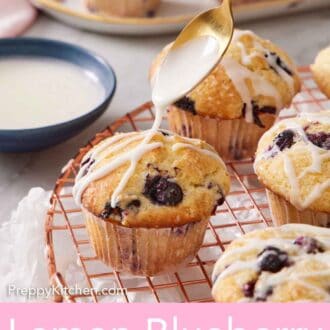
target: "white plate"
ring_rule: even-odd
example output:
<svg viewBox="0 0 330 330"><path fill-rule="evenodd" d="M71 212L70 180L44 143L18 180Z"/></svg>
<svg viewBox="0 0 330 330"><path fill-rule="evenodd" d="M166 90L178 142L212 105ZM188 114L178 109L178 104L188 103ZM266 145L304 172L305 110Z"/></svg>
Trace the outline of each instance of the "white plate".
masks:
<svg viewBox="0 0 330 330"><path fill-rule="evenodd" d="M139 35L178 32L195 14L213 7L219 4L219 0L163 0L161 6L157 12L157 16L152 18L129 18L101 16L90 13L84 6L84 0L31 0L33 4L52 16L63 22L76 27L97 32L106 33ZM233 0L233 10L236 21L245 21L258 18L290 13L324 6L329 6L329 0L248 0L245 4L243 0L236 3Z"/></svg>
<svg viewBox="0 0 330 330"><path fill-rule="evenodd" d="M125 34L139 35L144 34L159 34L179 31L193 16L200 12L215 6L219 3L217 0L164 0L157 12L157 16L152 18L136 18L108 17L96 15L89 12L84 5L84 0L66 0L62 2L58 2L55 0L32 0L32 3L52 16L66 23L80 28L104 33Z"/></svg>

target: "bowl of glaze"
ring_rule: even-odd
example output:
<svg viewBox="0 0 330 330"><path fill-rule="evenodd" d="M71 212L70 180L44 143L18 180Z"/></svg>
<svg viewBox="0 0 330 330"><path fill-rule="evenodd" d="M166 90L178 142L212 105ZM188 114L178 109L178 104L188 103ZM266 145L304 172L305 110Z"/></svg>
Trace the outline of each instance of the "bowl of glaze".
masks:
<svg viewBox="0 0 330 330"><path fill-rule="evenodd" d="M76 135L93 122L108 108L116 88L116 76L110 65L103 59L90 51L74 45L53 40L34 38L12 38L8 39L0 39L0 152L24 152L40 150L62 142Z"/></svg>

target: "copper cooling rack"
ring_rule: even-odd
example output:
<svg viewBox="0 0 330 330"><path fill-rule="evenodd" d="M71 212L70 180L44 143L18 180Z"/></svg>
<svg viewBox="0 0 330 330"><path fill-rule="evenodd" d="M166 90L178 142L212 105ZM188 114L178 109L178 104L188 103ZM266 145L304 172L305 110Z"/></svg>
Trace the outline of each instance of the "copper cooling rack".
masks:
<svg viewBox="0 0 330 330"><path fill-rule="evenodd" d="M214 263L232 240L240 235L255 229L264 227L272 224L264 189L259 183L253 171L252 160L248 160L226 163L232 179L232 189L225 202L217 211L216 215L210 220L203 245L195 259L187 266L176 273L150 278L136 278L121 274L102 264L93 253L85 228L81 214L81 210L74 205L71 190L81 159L88 150L103 139L112 135L118 131L140 130L148 128L154 119L154 115L151 103L146 103L110 125L103 131L99 133L71 160L57 180L51 199L51 206L48 212L45 226L49 274L51 282L56 288L62 289L61 293L55 296L55 301L86 302L113 301L132 302L140 301L157 302L211 302L211 274ZM282 118L295 116L299 112L306 110L313 111L330 108L330 101L319 91L312 78L308 67L300 68L300 72L303 83L302 91L295 99L291 108L283 110L280 114ZM57 262L57 249L62 243L65 236L69 243L68 254L72 253L77 260L79 279L88 289L84 294L62 290L74 284L77 279L67 278L61 266ZM100 283L111 285L117 288L116 297L108 296L100 289ZM166 117L163 124L166 128ZM113 290L109 294L114 294Z"/></svg>

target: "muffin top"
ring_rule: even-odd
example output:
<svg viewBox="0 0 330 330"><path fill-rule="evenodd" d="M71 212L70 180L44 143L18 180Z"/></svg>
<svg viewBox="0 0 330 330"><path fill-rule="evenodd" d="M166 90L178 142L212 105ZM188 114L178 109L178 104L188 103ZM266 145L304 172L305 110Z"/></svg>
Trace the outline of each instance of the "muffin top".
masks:
<svg viewBox="0 0 330 330"><path fill-rule="evenodd" d="M316 81L320 89L329 97L330 97L330 46L320 51L316 58L314 63L311 67L311 70Z"/></svg>
<svg viewBox="0 0 330 330"><path fill-rule="evenodd" d="M300 117L280 121L264 134L259 142L254 167L260 181L270 190L284 198L300 210L307 209L315 211L330 213L330 207L330 111L323 111L318 113L311 113L301 114Z"/></svg>
<svg viewBox="0 0 330 330"><path fill-rule="evenodd" d="M221 302L234 302L241 301L252 302L259 301L263 302L330 301L329 285L330 281L330 229L323 228L306 225L290 224L279 227L262 230L254 231L232 242L216 264L213 273L214 285L212 291L215 300Z"/></svg>
<svg viewBox="0 0 330 330"><path fill-rule="evenodd" d="M150 18L156 16L156 11L160 4L160 0L131 0L127 1L119 0L85 0L86 8L93 13L112 16L112 19L114 16L133 17L146 17Z"/></svg>
<svg viewBox="0 0 330 330"><path fill-rule="evenodd" d="M176 107L200 115L224 119L232 119L244 117L249 122L253 122L259 126L263 126L262 115L276 114L281 109L289 105L293 97L300 89L300 81L295 66L286 53L272 43L257 36L250 31L235 30L231 44L220 64L212 71L210 75L185 97L175 103ZM169 50L171 45L167 45L153 62L150 72L151 83L155 78L159 67Z"/></svg>
<svg viewBox="0 0 330 330"><path fill-rule="evenodd" d="M122 133L106 139L92 149L83 159L73 192L77 202L90 212L106 221L113 221L129 227L162 227L177 226L199 221L209 217L215 210L216 206L224 203L224 196L229 192L230 180L224 164L213 148L200 140L184 138L162 130L152 135L148 144L141 149L141 141L149 136L147 131L142 132Z"/></svg>

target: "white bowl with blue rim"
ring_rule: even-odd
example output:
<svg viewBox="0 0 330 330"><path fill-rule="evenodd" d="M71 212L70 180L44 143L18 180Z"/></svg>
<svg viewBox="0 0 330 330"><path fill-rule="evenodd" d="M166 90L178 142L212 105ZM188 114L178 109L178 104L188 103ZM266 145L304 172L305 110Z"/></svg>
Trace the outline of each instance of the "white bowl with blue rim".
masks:
<svg viewBox="0 0 330 330"><path fill-rule="evenodd" d="M112 68L104 59L89 51L80 47L70 44L53 40L34 38L9 38L0 40L0 61L5 59L16 58L14 57L60 60L77 66L86 72L93 74L97 79L99 84L103 87L104 92L99 104L81 115L69 120L54 124L34 128L12 129L0 129L0 152L23 152L39 150L62 142L79 133L97 119L108 107L113 97L116 87L116 77ZM7 118L0 118L1 122ZM1 94L1 85L0 87L0 96Z"/></svg>

